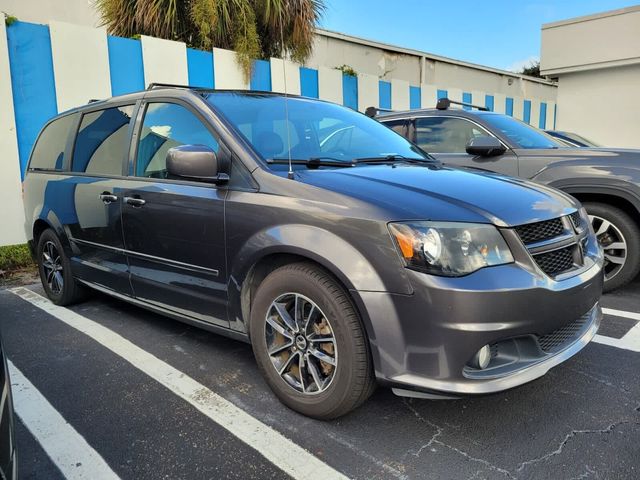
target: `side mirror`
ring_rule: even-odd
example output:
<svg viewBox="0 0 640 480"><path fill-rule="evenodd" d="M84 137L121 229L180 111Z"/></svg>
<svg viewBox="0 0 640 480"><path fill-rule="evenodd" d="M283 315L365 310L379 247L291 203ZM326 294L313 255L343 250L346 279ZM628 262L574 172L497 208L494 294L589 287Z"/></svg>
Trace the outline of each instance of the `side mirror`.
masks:
<svg viewBox="0 0 640 480"><path fill-rule="evenodd" d="M466 152L471 155L486 157L491 157L501 155L505 153L506 149L502 143L497 138L488 136L481 136L470 139L466 146Z"/></svg>
<svg viewBox="0 0 640 480"><path fill-rule="evenodd" d="M189 179L207 181L211 181L215 183L223 183L229 180L228 174L218 172L218 161L216 153L209 147L202 145L183 145L169 149L166 156L166 167L169 175Z"/></svg>

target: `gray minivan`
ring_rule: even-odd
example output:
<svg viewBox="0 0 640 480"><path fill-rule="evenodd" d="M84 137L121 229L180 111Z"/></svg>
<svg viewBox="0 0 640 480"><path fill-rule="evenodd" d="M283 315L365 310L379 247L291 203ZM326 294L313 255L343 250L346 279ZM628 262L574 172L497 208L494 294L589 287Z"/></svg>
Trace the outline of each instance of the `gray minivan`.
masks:
<svg viewBox="0 0 640 480"><path fill-rule="evenodd" d="M24 183L26 229L48 297L59 306L79 301L88 287L160 313L252 344L257 363L270 387L288 407L320 419L336 418L363 403L377 384L390 386L397 395L421 397L485 394L511 388L541 376L583 348L595 334L601 318L602 254L585 212L574 199L554 189L491 173L476 173L445 167L401 136L364 115L338 105L314 99L261 92L220 91L152 86L147 91L95 102L60 115L45 125L35 144Z"/></svg>

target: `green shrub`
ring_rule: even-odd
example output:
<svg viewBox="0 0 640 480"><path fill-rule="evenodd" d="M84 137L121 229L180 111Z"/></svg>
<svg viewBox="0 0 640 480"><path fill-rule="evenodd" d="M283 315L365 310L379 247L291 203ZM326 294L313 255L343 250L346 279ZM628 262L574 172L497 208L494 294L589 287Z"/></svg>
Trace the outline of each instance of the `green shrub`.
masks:
<svg viewBox="0 0 640 480"><path fill-rule="evenodd" d="M17 21L18 21L17 17L7 14L3 12L4 14L5 20L5 24L7 27L10 26Z"/></svg>
<svg viewBox="0 0 640 480"><path fill-rule="evenodd" d="M8 271L9 270L14 270L34 265L34 263L27 244L0 246L0 270Z"/></svg>

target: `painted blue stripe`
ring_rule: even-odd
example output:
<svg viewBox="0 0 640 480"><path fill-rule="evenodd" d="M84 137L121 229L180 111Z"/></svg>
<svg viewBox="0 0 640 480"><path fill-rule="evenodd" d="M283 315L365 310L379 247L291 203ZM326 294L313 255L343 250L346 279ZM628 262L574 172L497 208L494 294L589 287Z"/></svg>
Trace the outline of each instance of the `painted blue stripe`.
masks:
<svg viewBox="0 0 640 480"><path fill-rule="evenodd" d="M494 97L495 96L486 94L485 97L485 107L490 111L494 111Z"/></svg>
<svg viewBox="0 0 640 480"><path fill-rule="evenodd" d="M410 108L413 109L417 109L421 108L421 87L414 86L410 86Z"/></svg>
<svg viewBox="0 0 640 480"><path fill-rule="evenodd" d="M24 178L24 173L32 147L39 132L46 121L57 114L57 106L49 30L48 26L21 22L16 22L7 28L8 45L18 146L20 162L21 178Z"/></svg>
<svg viewBox="0 0 640 480"><path fill-rule="evenodd" d="M505 108L505 113L510 116L513 116L514 104L514 99L510 97L506 97Z"/></svg>
<svg viewBox="0 0 640 480"><path fill-rule="evenodd" d="M472 94L467 92L463 92L462 99L463 103L472 103ZM471 107L463 106L463 108L467 110L471 110Z"/></svg>
<svg viewBox="0 0 640 480"><path fill-rule="evenodd" d="M269 61L263 60L255 60L253 63L253 67L250 82L250 87L252 90L267 91L271 91L272 87L271 80L271 65Z"/></svg>
<svg viewBox="0 0 640 480"><path fill-rule="evenodd" d="M138 91L144 90L145 86L144 81L144 72L141 43L139 40L112 36L107 36L108 46L110 74L112 96L120 95Z"/></svg>
<svg viewBox="0 0 640 480"><path fill-rule="evenodd" d="M353 109L356 110L358 109L358 95L357 76L347 75L343 73L342 81L343 91L343 105L344 105Z"/></svg>
<svg viewBox="0 0 640 480"><path fill-rule="evenodd" d="M187 48L187 61L189 85L195 87L214 88L213 52L210 52Z"/></svg>
<svg viewBox="0 0 640 480"><path fill-rule="evenodd" d="M319 98L318 75L318 70L304 67L300 67L300 73L301 95L304 96L314 98Z"/></svg>
<svg viewBox="0 0 640 480"><path fill-rule="evenodd" d="M540 107L539 125L538 125L540 129L545 129L546 127L547 106L546 102L541 102Z"/></svg>
<svg viewBox="0 0 640 480"><path fill-rule="evenodd" d="M524 104L523 121L527 123L530 123L531 111L531 101L529 100L524 100Z"/></svg>
<svg viewBox="0 0 640 480"><path fill-rule="evenodd" d="M555 104L554 107L554 111L553 126L554 131L556 128L556 124L557 108L557 104Z"/></svg>
<svg viewBox="0 0 640 480"><path fill-rule="evenodd" d="M385 109L391 109L391 84L390 82L379 80L379 107Z"/></svg>
<svg viewBox="0 0 640 480"><path fill-rule="evenodd" d="M446 98L448 97L448 91L446 90L437 89L437 99Z"/></svg>

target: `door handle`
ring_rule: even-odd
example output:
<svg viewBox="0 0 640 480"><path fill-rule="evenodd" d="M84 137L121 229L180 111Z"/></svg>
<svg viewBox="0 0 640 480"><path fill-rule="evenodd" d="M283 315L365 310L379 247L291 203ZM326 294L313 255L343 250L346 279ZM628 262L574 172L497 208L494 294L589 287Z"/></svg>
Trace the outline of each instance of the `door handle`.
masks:
<svg viewBox="0 0 640 480"><path fill-rule="evenodd" d="M118 197L108 192L103 192L103 193L99 195L99 199L105 204L109 204L117 201Z"/></svg>
<svg viewBox="0 0 640 480"><path fill-rule="evenodd" d="M128 204L134 207L141 207L145 205L146 201L140 198L132 197L124 197L124 201Z"/></svg>

